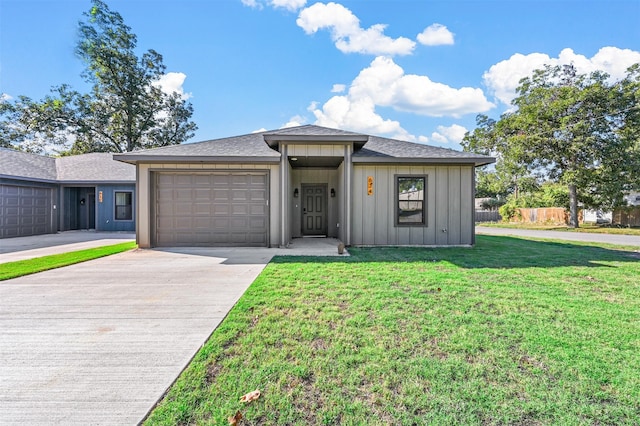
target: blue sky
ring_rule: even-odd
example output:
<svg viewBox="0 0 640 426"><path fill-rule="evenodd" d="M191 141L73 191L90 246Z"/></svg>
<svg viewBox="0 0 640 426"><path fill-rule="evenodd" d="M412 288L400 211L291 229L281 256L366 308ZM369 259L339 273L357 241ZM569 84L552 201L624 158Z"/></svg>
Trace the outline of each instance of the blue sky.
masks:
<svg viewBox="0 0 640 426"><path fill-rule="evenodd" d="M601 68L619 79L629 65L640 61L640 0L492 1L365 0L325 2L294 0L108 0L109 8L120 13L137 36L139 52L152 48L163 55L168 74L162 86L181 91L194 106L194 120L199 128L192 142L299 124L316 124L458 149L464 131L474 129L476 114L484 113L496 118L507 109L519 79L545 64L574 63L582 73ZM12 98L22 94L38 100L46 95L51 86L67 83L80 90L88 90L80 75L84 67L74 55L77 23L91 6L88 0L0 0L0 92Z"/></svg>

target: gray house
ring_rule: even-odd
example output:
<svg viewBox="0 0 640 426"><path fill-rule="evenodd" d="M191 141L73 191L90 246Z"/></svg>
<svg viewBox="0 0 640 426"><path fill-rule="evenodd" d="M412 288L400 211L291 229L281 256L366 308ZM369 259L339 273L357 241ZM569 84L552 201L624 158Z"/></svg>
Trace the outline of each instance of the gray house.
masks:
<svg viewBox="0 0 640 426"><path fill-rule="evenodd" d="M135 231L135 166L112 160L112 153L96 153L56 158L26 153L0 147L0 238L36 235L71 230L90 229L98 231Z"/></svg>
<svg viewBox="0 0 640 426"><path fill-rule="evenodd" d="M281 247L300 237L336 237L349 246L394 245L444 246L474 244L474 191L475 167L494 162L492 157L311 125L115 155L114 159L135 165L137 169L137 200L136 209L137 239L140 247L167 246L248 246Z"/></svg>

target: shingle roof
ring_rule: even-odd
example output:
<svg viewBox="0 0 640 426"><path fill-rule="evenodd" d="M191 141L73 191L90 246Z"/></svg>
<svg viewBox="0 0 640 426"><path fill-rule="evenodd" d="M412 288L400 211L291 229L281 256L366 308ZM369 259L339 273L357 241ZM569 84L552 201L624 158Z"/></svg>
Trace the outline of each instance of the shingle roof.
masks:
<svg viewBox="0 0 640 426"><path fill-rule="evenodd" d="M136 180L136 169L132 165L113 160L113 153L91 153L87 154L56 158L57 180L63 182L89 181L96 182L102 182L106 181L115 182L119 181L128 182Z"/></svg>
<svg viewBox="0 0 640 426"><path fill-rule="evenodd" d="M330 128L314 125L302 125L304 126L299 126L280 129L272 131L264 132L265 137L273 136L275 137L284 136L320 136L343 137L360 139L368 135L337 129Z"/></svg>
<svg viewBox="0 0 640 426"><path fill-rule="evenodd" d="M126 162L167 160L176 161L214 161L218 160L231 161L235 160L239 162L249 159L256 161L265 161L278 162L280 158L280 153L270 148L264 141L264 132L260 132L238 136L192 143L188 143L126 153L116 155L117 160Z"/></svg>
<svg viewBox="0 0 640 426"><path fill-rule="evenodd" d="M26 178L39 181L55 181L57 177L56 174L56 167L54 158L23 152L5 148L0 148L0 176L5 177L17 177Z"/></svg>
<svg viewBox="0 0 640 426"><path fill-rule="evenodd" d="M478 165L488 164L496 161L492 157L410 142L312 125L294 127L193 143L189 143L115 155L115 160L133 163L140 161L173 161L190 162L195 161L244 162L278 162L281 154L267 144L270 144L276 149L278 141L289 140L312 141L354 141L356 148L353 158L354 162L372 162L379 163L410 162L471 163Z"/></svg>
<svg viewBox="0 0 640 426"><path fill-rule="evenodd" d="M417 162L427 161L434 162L446 162L450 163L459 162L472 162L478 165L488 164L496 161L492 157L450 149L386 138L374 136L370 136L368 141L362 149L353 154L353 162L392 162L396 161L409 160Z"/></svg>
<svg viewBox="0 0 640 426"><path fill-rule="evenodd" d="M135 182L136 176L135 166L113 160L113 153L94 153L56 158L17 151L12 149L0 148L0 177L38 181L67 183L74 182L78 183L107 182Z"/></svg>

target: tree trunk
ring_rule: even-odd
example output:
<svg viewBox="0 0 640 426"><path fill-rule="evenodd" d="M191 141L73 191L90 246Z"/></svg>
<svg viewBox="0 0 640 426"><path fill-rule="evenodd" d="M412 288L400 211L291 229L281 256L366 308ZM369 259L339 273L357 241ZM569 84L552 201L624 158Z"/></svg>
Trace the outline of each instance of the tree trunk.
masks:
<svg viewBox="0 0 640 426"><path fill-rule="evenodd" d="M579 228L578 213L578 208L577 189L575 184L568 184L569 195L570 213L569 222L569 226L573 228Z"/></svg>

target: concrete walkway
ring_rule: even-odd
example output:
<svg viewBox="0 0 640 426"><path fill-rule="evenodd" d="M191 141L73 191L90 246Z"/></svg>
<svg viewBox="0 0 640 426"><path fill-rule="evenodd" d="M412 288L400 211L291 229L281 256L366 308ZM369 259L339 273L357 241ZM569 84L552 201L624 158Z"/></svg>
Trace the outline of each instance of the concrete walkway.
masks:
<svg viewBox="0 0 640 426"><path fill-rule="evenodd" d="M50 255L127 242L128 241L135 241L135 233L79 231L68 231L54 234L47 234L35 236L0 239L0 263L22 260Z"/></svg>
<svg viewBox="0 0 640 426"><path fill-rule="evenodd" d="M337 239L298 239L284 249L254 248L186 248L135 250L79 264L0 282L0 425L135 425L143 419L274 255L337 255ZM66 233L0 240L0 263L127 241L134 235L84 232Z"/></svg>
<svg viewBox="0 0 640 426"><path fill-rule="evenodd" d="M560 231L532 230L508 228L500 228L476 226L476 234L493 235L518 236L538 238L572 241L590 242L607 243L620 245L635 246L640 247L640 236L609 234L584 233L580 232Z"/></svg>

